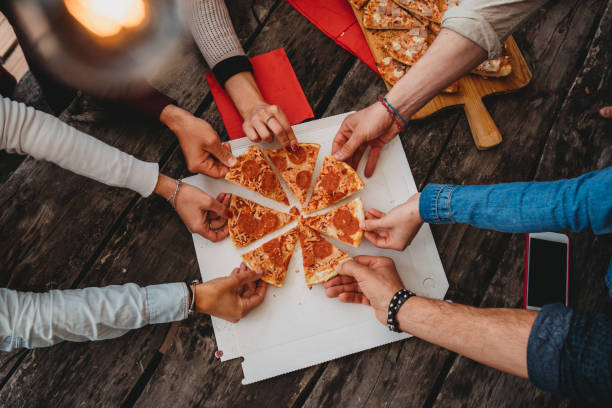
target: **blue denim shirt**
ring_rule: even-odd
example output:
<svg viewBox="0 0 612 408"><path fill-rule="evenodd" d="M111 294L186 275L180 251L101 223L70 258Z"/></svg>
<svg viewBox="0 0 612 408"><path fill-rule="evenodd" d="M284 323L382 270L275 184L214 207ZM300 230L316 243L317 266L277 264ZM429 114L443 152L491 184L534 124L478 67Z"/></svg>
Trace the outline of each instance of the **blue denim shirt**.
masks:
<svg viewBox="0 0 612 408"><path fill-rule="evenodd" d="M589 173L573 179L550 182L524 182L482 186L466 186L431 184L426 186L421 194L419 206L421 218L427 223L467 223L480 228L517 233L555 231L580 231L590 226L595 234L612 234L612 166L603 170ZM529 377L534 384L549 391L599 403L609 403L612 399L612 321L603 315L588 318L577 314L562 304L546 305L540 312L531 330L527 353ZM606 274L606 283L612 297L612 262Z"/></svg>
<svg viewBox="0 0 612 408"><path fill-rule="evenodd" d="M0 350L9 351L18 348L32 348L49 346L64 340L75 341L98 340L119 337L128 331L148 324L163 323L185 319L188 313L188 291L185 283L173 283L143 287L132 283L128 284L72 290L54 290L43 293L20 292L0 287Z"/></svg>

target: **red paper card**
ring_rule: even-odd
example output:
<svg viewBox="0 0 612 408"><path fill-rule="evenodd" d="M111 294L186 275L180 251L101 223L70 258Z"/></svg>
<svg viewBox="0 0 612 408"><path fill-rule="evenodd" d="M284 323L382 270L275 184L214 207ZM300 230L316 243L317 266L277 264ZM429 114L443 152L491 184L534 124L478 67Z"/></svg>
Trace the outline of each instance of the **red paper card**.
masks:
<svg viewBox="0 0 612 408"><path fill-rule="evenodd" d="M278 105L284 112L292 125L314 117L313 113L284 49L278 49L249 59L253 67L255 80L266 102L270 104ZM245 136L242 127L243 120L234 105L231 99L218 82L212 73L207 73L206 78L228 133L230 139L237 139Z"/></svg>
<svg viewBox="0 0 612 408"><path fill-rule="evenodd" d="M374 58L354 14L350 4L345 0L285 0L322 31L339 45L357 57L378 74Z"/></svg>

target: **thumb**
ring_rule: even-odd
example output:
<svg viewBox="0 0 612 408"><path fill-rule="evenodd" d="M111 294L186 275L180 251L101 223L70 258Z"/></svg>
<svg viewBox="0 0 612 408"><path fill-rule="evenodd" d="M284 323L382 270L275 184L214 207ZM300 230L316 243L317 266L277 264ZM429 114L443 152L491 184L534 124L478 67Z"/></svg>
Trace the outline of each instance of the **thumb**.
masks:
<svg viewBox="0 0 612 408"><path fill-rule="evenodd" d="M365 219L360 222L360 228L366 231L371 231L379 229L384 229L392 227L393 223L390 221L386 215L385 215L380 218L376 219Z"/></svg>
<svg viewBox="0 0 612 408"><path fill-rule="evenodd" d="M346 142L333 156L338 160L345 160L352 156L357 149L362 143L361 139L357 135L353 134Z"/></svg>
<svg viewBox="0 0 612 408"><path fill-rule="evenodd" d="M259 280L262 276L262 271L255 271L251 269L244 263L242 263L239 271L236 276L240 284L244 284L252 282Z"/></svg>
<svg viewBox="0 0 612 408"><path fill-rule="evenodd" d="M218 137L213 144L206 149L221 162L228 167L233 167L237 162L236 158L228 148L223 146Z"/></svg>
<svg viewBox="0 0 612 408"><path fill-rule="evenodd" d="M204 204L207 211L211 211L221 218L228 218L228 207L219 201L210 196L207 195L208 199Z"/></svg>
<svg viewBox="0 0 612 408"><path fill-rule="evenodd" d="M352 277L359 283L358 277L368 273L372 270L370 268L352 259L343 263L339 266L337 271L339 275L343 275Z"/></svg>

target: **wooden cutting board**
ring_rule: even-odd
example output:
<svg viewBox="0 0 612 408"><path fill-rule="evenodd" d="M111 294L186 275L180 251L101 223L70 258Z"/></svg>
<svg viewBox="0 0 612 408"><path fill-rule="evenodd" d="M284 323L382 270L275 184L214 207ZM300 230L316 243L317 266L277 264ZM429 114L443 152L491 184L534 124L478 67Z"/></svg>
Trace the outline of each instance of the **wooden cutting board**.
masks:
<svg viewBox="0 0 612 408"><path fill-rule="evenodd" d="M528 84L532 78L532 74L522 54L513 38L509 37L505 44L510 57L513 72L509 76L502 78L486 78L469 74L459 80L459 92L452 94L441 94L435 97L412 117L412 119L423 119L438 111L452 106L463 105L477 149L483 150L491 148L502 142L502 136L482 101L483 97L491 94L504 93L520 89ZM375 59L378 64L386 55L375 36L384 37L392 34L393 30L368 30L363 25L363 12L352 5L358 22ZM387 82L387 89L392 88Z"/></svg>

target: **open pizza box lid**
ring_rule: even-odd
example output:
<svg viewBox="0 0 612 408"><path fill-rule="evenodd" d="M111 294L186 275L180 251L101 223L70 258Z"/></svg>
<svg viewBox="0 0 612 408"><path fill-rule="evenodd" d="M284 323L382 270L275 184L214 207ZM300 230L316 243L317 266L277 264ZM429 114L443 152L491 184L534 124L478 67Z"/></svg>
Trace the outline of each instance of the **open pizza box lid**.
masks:
<svg viewBox="0 0 612 408"><path fill-rule="evenodd" d="M214 317L212 321L218 348L223 352L222 361L243 356L244 384L252 383L392 342L405 339L410 335L391 332L376 320L372 308L362 305L344 304L336 299L327 298L321 284L309 290L305 283L302 265L301 249L298 243L290 263L285 282L281 289L268 285L265 301L236 325ZM391 257L395 262L404 284L418 295L442 299L449 286L429 226L425 224L409 247L403 252L379 249L364 239L360 247L356 248L332 239L327 239L350 256L375 255ZM338 203L335 207L358 197L362 199L365 209L376 208L385 212L406 201L417 189L399 138L395 138L383 150L374 175L368 179L363 176L364 159L357 171L366 184L366 189ZM283 228L241 249L236 249L229 238L215 244L194 233L193 238L200 270L204 281L227 275L241 263L241 255L294 227L297 222L293 222ZM324 156L331 154L332 140L347 113L293 126L296 136L300 142L320 143L321 147L313 180L318 176ZM290 208L242 187L224 180L212 179L201 174L183 180L214 196L222 192L236 194L280 211L288 212ZM247 138L230 141L234 154L240 155L252 144ZM282 182L292 205L301 207L286 185ZM278 144L265 147L277 148Z"/></svg>

